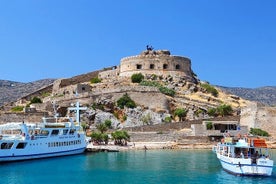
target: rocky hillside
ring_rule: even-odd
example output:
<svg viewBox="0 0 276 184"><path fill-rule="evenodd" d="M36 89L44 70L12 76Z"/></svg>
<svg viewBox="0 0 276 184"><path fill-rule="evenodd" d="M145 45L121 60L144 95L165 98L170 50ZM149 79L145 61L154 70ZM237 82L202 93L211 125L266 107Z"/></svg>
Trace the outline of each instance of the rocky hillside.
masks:
<svg viewBox="0 0 276 184"><path fill-rule="evenodd" d="M276 106L276 88L275 86L271 86L256 88L249 88L231 87L226 87L218 86L218 87L227 92L241 97L248 100L253 101L259 102L266 105L272 106Z"/></svg>
<svg viewBox="0 0 276 184"><path fill-rule="evenodd" d="M54 82L56 80L54 79L42 79L44 80L39 80L32 82L27 83L23 83L5 80L0 80L0 106L6 103L14 101L24 96L37 90Z"/></svg>

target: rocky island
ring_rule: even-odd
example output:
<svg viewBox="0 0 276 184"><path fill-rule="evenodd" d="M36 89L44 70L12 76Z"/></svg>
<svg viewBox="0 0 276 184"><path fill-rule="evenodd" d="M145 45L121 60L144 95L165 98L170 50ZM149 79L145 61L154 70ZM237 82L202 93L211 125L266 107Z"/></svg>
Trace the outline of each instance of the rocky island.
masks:
<svg viewBox="0 0 276 184"><path fill-rule="evenodd" d="M130 136L131 147L141 149L147 144L149 148L210 148L212 141L218 141L225 131L234 134L248 134L251 129L260 129L270 134L268 138L273 144L276 133L276 107L267 107L232 94L227 93L207 82L201 81L193 71L191 60L187 57L171 55L169 50L155 50L148 46L146 51L142 51L139 55L122 58L119 65L65 79L59 79L44 87L13 102L8 103L1 107L0 123L28 121L32 122L40 120L42 116L53 114L53 103L57 105L57 110L60 116L68 115L66 109L78 100L84 106L89 108L81 113L81 119L88 135L97 131L97 127L105 122L110 120L110 125L107 134L117 130L126 130ZM41 101L32 102L33 99L40 99Z"/></svg>

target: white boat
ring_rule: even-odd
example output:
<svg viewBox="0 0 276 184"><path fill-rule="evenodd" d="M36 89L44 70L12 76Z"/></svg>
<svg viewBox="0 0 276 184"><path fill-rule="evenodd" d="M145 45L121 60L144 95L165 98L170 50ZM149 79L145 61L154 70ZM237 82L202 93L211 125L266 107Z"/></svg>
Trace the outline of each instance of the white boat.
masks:
<svg viewBox="0 0 276 184"><path fill-rule="evenodd" d="M84 152L88 143L88 140L79 122L79 110L84 110L84 108L80 108L77 101L77 107L69 108L71 110L76 110L76 122L73 122L72 118L67 118L70 119L66 122L58 122L59 118L54 118L54 121L50 122L49 121L50 118L43 118L42 121L43 122L30 124L22 122L23 123L8 123L0 126L0 162L23 160L51 157L69 155L75 154L79 154Z"/></svg>
<svg viewBox="0 0 276 184"><path fill-rule="evenodd" d="M243 138L235 139L231 137L227 137L222 139L221 143L217 144L215 152L224 170L230 173L237 175L260 176L271 176L273 168L273 161L271 158L271 151L268 147L264 139L252 138L251 139L247 138Z"/></svg>

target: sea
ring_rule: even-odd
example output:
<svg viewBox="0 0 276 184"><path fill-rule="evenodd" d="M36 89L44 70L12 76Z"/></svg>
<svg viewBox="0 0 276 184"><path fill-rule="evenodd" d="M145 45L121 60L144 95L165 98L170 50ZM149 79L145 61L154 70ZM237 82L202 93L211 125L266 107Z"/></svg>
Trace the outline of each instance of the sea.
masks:
<svg viewBox="0 0 276 184"><path fill-rule="evenodd" d="M200 183L233 184L237 183L248 184L276 184L276 167L273 168L273 175L270 177L255 177L235 176L224 171L216 157L215 153L209 150L141 150L137 151L111 152L87 153L77 155L60 157L8 163L0 163L0 184L90 184L99 184L103 183L114 184L134 184L138 183L157 184L191 183L193 184ZM273 150L273 155L274 163L276 163L276 150Z"/></svg>

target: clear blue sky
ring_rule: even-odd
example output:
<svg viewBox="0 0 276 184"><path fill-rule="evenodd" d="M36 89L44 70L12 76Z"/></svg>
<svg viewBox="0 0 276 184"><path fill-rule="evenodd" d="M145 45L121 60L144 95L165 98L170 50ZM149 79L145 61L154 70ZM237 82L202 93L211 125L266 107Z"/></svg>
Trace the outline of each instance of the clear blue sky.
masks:
<svg viewBox="0 0 276 184"><path fill-rule="evenodd" d="M121 58L138 54L145 49L148 43L156 49L165 49L170 50L172 55L179 55L191 58L193 70L201 80L210 82L212 84L233 87L245 87L252 88L264 86L276 86L276 0L166 0L41 0L0 0L0 79L24 82L28 82L48 78L66 78L111 66L119 65Z"/></svg>

